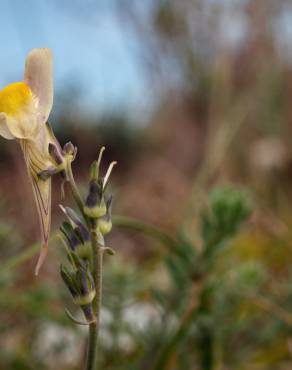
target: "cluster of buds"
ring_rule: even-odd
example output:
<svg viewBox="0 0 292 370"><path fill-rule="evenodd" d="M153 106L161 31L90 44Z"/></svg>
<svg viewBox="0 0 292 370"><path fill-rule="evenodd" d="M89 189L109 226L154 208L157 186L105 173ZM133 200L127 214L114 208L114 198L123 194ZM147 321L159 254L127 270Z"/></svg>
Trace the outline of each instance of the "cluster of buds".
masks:
<svg viewBox="0 0 292 370"><path fill-rule="evenodd" d="M70 251L74 252L79 258L90 261L91 257L90 235L87 228L80 219L73 209L60 205L61 209L67 217L69 221L64 221L61 226L60 230L66 243L65 244L69 247Z"/></svg>
<svg viewBox="0 0 292 370"><path fill-rule="evenodd" d="M86 320L86 324L92 323L95 319L92 306L96 291L93 278L92 279L93 264L91 240L91 234L96 232L101 254L105 251L109 254L113 254L112 249L105 246L104 237L112 228L111 212L112 204L112 195L106 194L106 189L111 171L116 162L112 162L109 167L104 178L99 176L99 169L104 147L100 151L98 160L93 162L90 169L90 174L89 189L84 203L82 215L84 219L84 223L73 209L67 207L59 206L67 218L62 224L60 229L61 233L61 238L65 246L69 267L61 265L61 276L69 290L72 296L74 303L82 309ZM69 318L76 320L69 314ZM73 156L75 152L71 152Z"/></svg>
<svg viewBox="0 0 292 370"><path fill-rule="evenodd" d="M62 149L60 145L56 139L54 142L49 143L48 148L49 153L52 165L46 169L38 173L38 177L42 180L46 180L59 172L65 181L66 179L66 170L67 164L73 162L76 156L77 152L77 148L70 142L66 143ZM47 129L51 132L51 136L53 136L53 132L49 124L47 122Z"/></svg>
<svg viewBox="0 0 292 370"><path fill-rule="evenodd" d="M99 229L97 230L103 235L107 234L111 229L112 226L111 219L112 195L108 196L106 193L106 190L111 172L116 162L112 162L109 167L104 177L101 177L99 173L100 164L103 152L105 148L103 147L101 148L98 160L93 162L90 169L90 178L88 195L87 195L84 208L84 213L90 221L92 227Z"/></svg>
<svg viewBox="0 0 292 370"><path fill-rule="evenodd" d="M92 307L92 302L95 296L95 289L93 280L90 269L91 261L91 257L90 236L87 228L72 208L60 206L62 210L67 217L69 221L64 221L60 229L65 247L68 260L70 267L68 268L62 264L60 271L61 276L73 298L74 303L82 309L87 323L90 323L94 321L94 317Z"/></svg>

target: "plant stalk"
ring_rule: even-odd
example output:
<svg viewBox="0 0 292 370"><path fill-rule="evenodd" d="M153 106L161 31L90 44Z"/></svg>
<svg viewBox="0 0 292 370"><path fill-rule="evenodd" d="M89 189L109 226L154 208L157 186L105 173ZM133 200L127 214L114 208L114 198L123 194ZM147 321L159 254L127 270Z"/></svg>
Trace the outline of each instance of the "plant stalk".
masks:
<svg viewBox="0 0 292 370"><path fill-rule="evenodd" d="M68 161L67 164L66 169L66 173L67 181L69 182L71 189L72 194L75 201L88 227L88 219L84 212L84 206L83 201L80 194L76 184L72 170L71 161Z"/></svg>
<svg viewBox="0 0 292 370"><path fill-rule="evenodd" d="M102 275L103 253L103 244L99 241L98 232L96 226L96 222L90 223L84 212L84 204L74 179L74 176L72 171L71 162L67 162L66 171L67 179L70 185L73 197L87 225L90 229L93 264L92 272L96 293L93 303L94 316L97 320L89 325L89 334L87 355L86 366L86 370L96 370L97 350L97 345L100 322L100 314L102 295Z"/></svg>
<svg viewBox="0 0 292 370"><path fill-rule="evenodd" d="M96 322L89 324L89 337L87 357L87 365L86 370L92 370L96 369L97 345L100 323L100 315L102 296L102 275L103 253L103 246L99 242L97 233L96 228L91 230L91 242L92 246L93 266L92 274L96 290L96 294L93 301L93 305L94 315L96 319Z"/></svg>

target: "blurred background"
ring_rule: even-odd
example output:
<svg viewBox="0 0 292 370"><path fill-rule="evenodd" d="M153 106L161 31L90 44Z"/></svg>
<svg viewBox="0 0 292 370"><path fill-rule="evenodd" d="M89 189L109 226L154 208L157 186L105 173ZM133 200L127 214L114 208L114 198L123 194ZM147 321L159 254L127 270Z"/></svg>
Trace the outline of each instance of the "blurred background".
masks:
<svg viewBox="0 0 292 370"><path fill-rule="evenodd" d="M0 86L22 79L25 56L32 48L47 46L54 52L55 99L50 121L61 144L71 141L79 148L74 169L80 188L86 193L89 167L102 145L106 146L104 171L112 159L119 161L112 177L111 189L114 195L114 215L120 215L108 242L117 255L105 257L104 302L102 317L99 363L100 369L199 370L288 370L292 368L292 276L290 267L292 260L292 146L292 3L288 0L61 0L42 1L1 0L0 5ZM87 329L73 325L63 313L67 306L78 316L78 309L70 304L70 298L59 276L59 266L65 255L55 235L63 217L57 205L61 202L59 178L54 179L53 206L53 235L48 259L37 280L33 273L39 246L39 226L19 144L1 139L0 152L1 179L0 184L0 369L62 369L67 370L82 369ZM64 204L72 204L68 188Z"/></svg>

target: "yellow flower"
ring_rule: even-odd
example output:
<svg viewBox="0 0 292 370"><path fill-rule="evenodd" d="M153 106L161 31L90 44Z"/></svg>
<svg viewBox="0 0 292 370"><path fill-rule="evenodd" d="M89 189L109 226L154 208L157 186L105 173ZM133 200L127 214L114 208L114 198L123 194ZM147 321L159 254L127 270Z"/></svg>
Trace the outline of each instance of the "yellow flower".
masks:
<svg viewBox="0 0 292 370"><path fill-rule="evenodd" d="M51 220L51 179L41 180L37 174L55 165L52 160L49 154L49 143L53 144L59 148L59 145L47 123L48 117L52 108L53 100L53 76L52 55L49 49L44 48L42 49L33 49L28 55L26 61L23 81L10 84L0 91L0 135L7 139L14 139L19 142L23 152L26 165L32 185L40 222L43 243L35 272L37 274L47 254Z"/></svg>

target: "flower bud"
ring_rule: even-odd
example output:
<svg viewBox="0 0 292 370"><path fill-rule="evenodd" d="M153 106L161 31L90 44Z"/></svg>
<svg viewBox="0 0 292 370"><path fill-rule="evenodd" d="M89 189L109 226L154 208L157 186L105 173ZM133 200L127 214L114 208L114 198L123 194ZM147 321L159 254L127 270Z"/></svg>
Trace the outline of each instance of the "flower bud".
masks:
<svg viewBox="0 0 292 370"><path fill-rule="evenodd" d="M73 227L69 222L63 222L60 230L65 237L68 246L70 250L76 253L79 258L90 260L91 258L91 253L90 236L88 231L84 225L80 226Z"/></svg>
<svg viewBox="0 0 292 370"><path fill-rule="evenodd" d="M77 147L76 147L71 143L73 142L69 142L65 144L63 148L63 152L65 156L71 156L72 158L72 160L74 160L76 156L77 152Z"/></svg>
<svg viewBox="0 0 292 370"><path fill-rule="evenodd" d="M79 217L73 209L69 207L63 207L61 204L60 207L63 212L67 217L70 223L75 230L78 229L78 230L81 234L84 240L89 240L89 233L87 228L83 223Z"/></svg>
<svg viewBox="0 0 292 370"><path fill-rule="evenodd" d="M105 235L111 231L112 227L111 213L112 205L112 201L113 197L111 195L106 202L106 214L98 219L98 228L101 234L104 235Z"/></svg>
<svg viewBox="0 0 292 370"><path fill-rule="evenodd" d="M50 155L53 159L57 165L61 165L63 163L64 159L63 154L62 156L62 151L57 147L58 146L52 143L49 143L49 145L48 150Z"/></svg>
<svg viewBox="0 0 292 370"><path fill-rule="evenodd" d="M92 276L87 266L80 266L76 269L71 271L61 264L60 273L63 280L72 296L74 303L82 309L88 323L89 322L94 322L94 317L92 307L91 305L96 293Z"/></svg>
<svg viewBox="0 0 292 370"><path fill-rule="evenodd" d="M104 200L103 191L102 185L100 181L92 180L91 179L89 186L89 191L86 200L84 208L84 212L88 217L93 219L97 219L106 214L107 208L106 210L106 205Z"/></svg>
<svg viewBox="0 0 292 370"><path fill-rule="evenodd" d="M90 260L91 258L91 252L90 237L89 232L87 228L80 219L76 213L72 208L68 207L63 207L61 204L60 207L68 219L70 223L64 221L60 229L65 237L70 249L75 252L80 258Z"/></svg>
<svg viewBox="0 0 292 370"><path fill-rule="evenodd" d="M76 271L75 275L75 279L79 294L78 296L74 298L75 303L80 306L85 305L91 303L95 296L95 289L93 279L91 274L88 269L86 270L82 268L80 268Z"/></svg>

